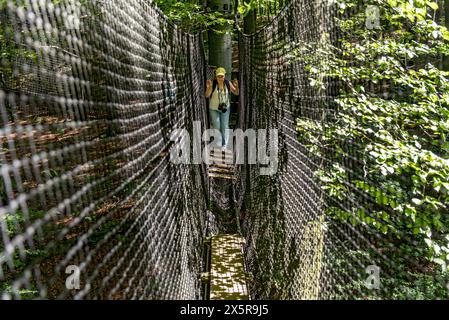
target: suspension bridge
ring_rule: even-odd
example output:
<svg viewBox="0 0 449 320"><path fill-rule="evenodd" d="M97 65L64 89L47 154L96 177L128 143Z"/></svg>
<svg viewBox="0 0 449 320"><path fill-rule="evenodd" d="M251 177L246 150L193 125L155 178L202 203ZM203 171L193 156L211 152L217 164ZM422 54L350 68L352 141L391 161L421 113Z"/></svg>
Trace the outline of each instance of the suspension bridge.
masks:
<svg viewBox="0 0 449 320"><path fill-rule="evenodd" d="M279 165L274 175L260 175L261 164L234 164L232 153L224 155L231 162L220 164L174 164L170 161L171 135L175 129L193 130L194 122L200 122L202 132L209 127L204 91L206 81L213 76L206 63L202 35L186 34L172 24L152 2L143 0L82 2L73 0L56 3L49 1L7 1L1 12L3 47L14 51L14 55L3 55L1 62L2 79L0 90L1 127L0 230L0 293L3 299L327 299L365 298L368 289L362 284L369 275L365 270L369 265L388 265L387 246L381 250L376 244L389 241L381 232L366 225L339 221L325 213L328 207L335 206L344 210L349 203L330 203L315 174L327 166L328 157L336 151L329 147L326 155L312 152L308 141L298 139L297 118L325 123L334 121L336 96L339 84L325 79L325 90L312 87L303 62L292 60L291 43L319 43L327 34L332 42L336 36L332 18L337 12L322 1L292 0L266 27L252 35L238 34L239 77L240 93L235 129L278 129ZM346 143L350 156L345 164L357 175L356 143ZM80 18L75 26L68 23L67 14L75 12ZM395 265L381 274L388 280L395 271ZM348 183L347 192L355 192Z"/></svg>

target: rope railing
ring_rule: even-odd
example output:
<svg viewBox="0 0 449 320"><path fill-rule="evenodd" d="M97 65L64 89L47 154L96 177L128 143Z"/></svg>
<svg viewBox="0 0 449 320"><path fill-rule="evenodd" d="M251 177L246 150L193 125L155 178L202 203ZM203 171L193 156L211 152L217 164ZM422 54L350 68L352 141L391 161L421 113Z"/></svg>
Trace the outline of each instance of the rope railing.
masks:
<svg viewBox="0 0 449 320"><path fill-rule="evenodd" d="M151 2L138 0L124 1L70 1L2 1L1 16L2 85L0 89L1 125L0 234L0 278L2 298L147 299L195 299L201 296L198 274L202 271L201 244L206 231L207 183L204 166L173 165L170 161L171 133L175 128L191 130L194 120L206 125L205 103L201 92L204 85L204 59L201 37L184 33L171 24Z"/></svg>

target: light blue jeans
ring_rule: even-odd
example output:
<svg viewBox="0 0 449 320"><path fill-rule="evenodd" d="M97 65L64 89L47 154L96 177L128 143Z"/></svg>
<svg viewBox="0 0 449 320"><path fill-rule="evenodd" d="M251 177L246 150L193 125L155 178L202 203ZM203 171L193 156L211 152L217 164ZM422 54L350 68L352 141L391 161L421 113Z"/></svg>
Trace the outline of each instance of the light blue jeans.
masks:
<svg viewBox="0 0 449 320"><path fill-rule="evenodd" d="M228 107L226 113L221 112L223 111L217 110L209 109L209 112L211 123L212 128L215 129L219 130L221 134L222 140L221 146L226 147L228 143L229 137L229 125L230 107Z"/></svg>

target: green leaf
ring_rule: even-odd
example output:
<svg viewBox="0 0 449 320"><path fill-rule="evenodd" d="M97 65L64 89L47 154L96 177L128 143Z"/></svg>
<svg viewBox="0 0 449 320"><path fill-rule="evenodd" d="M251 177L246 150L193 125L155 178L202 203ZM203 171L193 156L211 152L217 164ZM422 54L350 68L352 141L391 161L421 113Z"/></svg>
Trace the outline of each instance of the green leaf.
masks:
<svg viewBox="0 0 449 320"><path fill-rule="evenodd" d="M431 9L436 10L439 8L438 4L435 2L431 2L427 4Z"/></svg>

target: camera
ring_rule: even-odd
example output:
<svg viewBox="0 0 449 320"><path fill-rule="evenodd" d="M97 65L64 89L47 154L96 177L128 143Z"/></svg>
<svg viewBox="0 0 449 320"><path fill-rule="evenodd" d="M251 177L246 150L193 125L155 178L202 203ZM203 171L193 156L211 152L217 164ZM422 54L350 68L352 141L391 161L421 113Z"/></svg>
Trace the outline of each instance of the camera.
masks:
<svg viewBox="0 0 449 320"><path fill-rule="evenodd" d="M220 103L218 107L218 110L220 110L224 113L228 112L227 111L227 107L226 103Z"/></svg>

